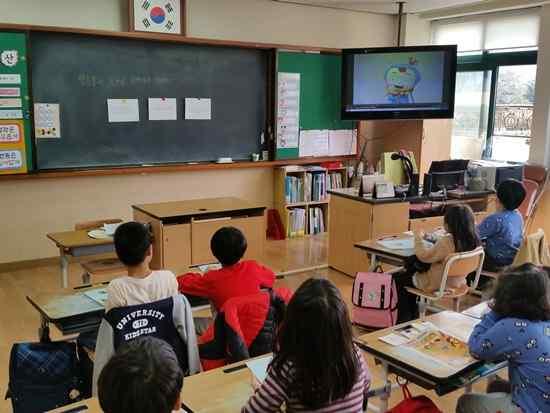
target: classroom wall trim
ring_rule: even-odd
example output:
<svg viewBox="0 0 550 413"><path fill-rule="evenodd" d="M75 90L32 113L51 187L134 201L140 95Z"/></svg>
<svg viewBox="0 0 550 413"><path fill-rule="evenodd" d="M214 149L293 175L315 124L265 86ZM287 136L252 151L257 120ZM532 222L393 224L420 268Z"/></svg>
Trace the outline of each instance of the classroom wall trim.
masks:
<svg viewBox="0 0 550 413"><path fill-rule="evenodd" d="M238 162L225 164L209 163L168 165L164 165L141 167L131 167L71 170L39 172L27 174L10 175L0 176L0 182L10 180L36 180L58 178L66 178L87 177L113 175L126 175L170 173L201 171L216 171L237 170L257 168L273 168L290 164L295 165L301 165L316 164L325 162L344 161L356 158L355 154L350 156L305 158L290 160L247 162Z"/></svg>

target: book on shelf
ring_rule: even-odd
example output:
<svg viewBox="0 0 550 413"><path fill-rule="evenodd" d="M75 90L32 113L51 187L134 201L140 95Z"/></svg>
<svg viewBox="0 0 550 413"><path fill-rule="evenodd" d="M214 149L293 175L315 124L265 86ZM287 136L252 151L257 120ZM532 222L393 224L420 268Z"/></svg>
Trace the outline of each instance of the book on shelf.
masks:
<svg viewBox="0 0 550 413"><path fill-rule="evenodd" d="M342 174L338 172L330 172L329 174L329 178L327 184L328 189L334 189L343 188L344 184L343 186Z"/></svg>
<svg viewBox="0 0 550 413"><path fill-rule="evenodd" d="M324 214L322 208L318 207L309 207L309 234L316 234L325 232Z"/></svg>
<svg viewBox="0 0 550 413"><path fill-rule="evenodd" d="M311 172L307 172L305 175L305 198L306 202L314 202L325 201L327 192L327 187L326 180L327 176L324 172L324 169L319 171Z"/></svg>
<svg viewBox="0 0 550 413"><path fill-rule="evenodd" d="M289 238L300 237L305 235L306 221L306 212L305 208L293 208L288 211L288 223L287 234Z"/></svg>
<svg viewBox="0 0 550 413"><path fill-rule="evenodd" d="M286 203L294 203L303 202L303 182L302 178L294 176L286 176L285 181L285 195Z"/></svg>

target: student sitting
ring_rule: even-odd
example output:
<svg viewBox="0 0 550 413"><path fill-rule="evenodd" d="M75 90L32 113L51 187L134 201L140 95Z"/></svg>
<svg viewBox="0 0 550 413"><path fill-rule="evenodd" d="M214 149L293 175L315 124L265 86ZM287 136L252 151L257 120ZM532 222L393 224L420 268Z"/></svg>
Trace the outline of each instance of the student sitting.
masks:
<svg viewBox="0 0 550 413"><path fill-rule="evenodd" d="M99 386L98 393L100 406L105 413L169 413L173 411L180 411L180 395L183 385L183 374L179 366L177 357L170 345L161 340L151 337L142 337L134 340L122 346L110 360L103 370L99 378Z"/></svg>
<svg viewBox="0 0 550 413"><path fill-rule="evenodd" d="M323 279L309 279L300 286L290 301L285 318L279 332L277 350L269 367L267 377L242 409L242 413L279 412L282 405L286 403L286 412L290 413L298 411L333 412L343 411L353 413L362 412L366 393L370 385L370 375L359 349L353 344L351 324L346 304L343 302L339 291L330 281Z"/></svg>
<svg viewBox="0 0 550 413"><path fill-rule="evenodd" d="M240 261L247 249L247 240L239 229L232 227L224 227L215 232L211 240L211 251L223 267L218 270L207 271L204 275L189 273L178 277L179 291L185 294L195 295L209 299L218 311L229 298L253 294L258 292L263 288L272 288L275 280L275 274L269 269L252 260Z"/></svg>
<svg viewBox="0 0 550 413"><path fill-rule="evenodd" d="M408 292L405 287L414 287L429 293L435 291L440 287L444 269L444 261L452 253L472 251L481 245L480 239L477 235L475 227L475 218L471 208L467 205L458 204L447 207L444 219L445 234L439 238L433 246L427 246L422 232L415 233L415 254L418 262L410 266L403 272L394 275L399 297L398 302L398 323L405 322L418 318L418 307L415 295ZM448 278L447 287L452 288L459 288L466 284L466 273L464 278L456 277Z"/></svg>
<svg viewBox="0 0 550 413"><path fill-rule="evenodd" d="M512 178L501 183L497 189L497 212L487 217L478 227L479 236L484 243L486 254L484 264L484 269L491 271L498 271L504 267L511 265L517 252L522 242L523 234L523 219L521 215L517 210L523 201L526 195L525 189L522 183Z"/></svg>
<svg viewBox="0 0 550 413"><path fill-rule="evenodd" d="M152 236L148 227L142 223L134 222L128 222L119 226L115 232L114 237L115 250L119 259L128 268L128 275L112 280L107 288L106 312L115 307L124 307L132 305L145 304L171 297L178 294L178 286L176 278L172 272L164 270L158 270L152 271L149 266L153 254L152 243Z"/></svg>
<svg viewBox="0 0 550 413"><path fill-rule="evenodd" d="M494 294L494 302L490 304L491 310L474 329L469 341L470 352L475 358L489 362L505 360L509 361L508 371L511 383L511 393L465 394L459 399L456 412L461 413L495 412L510 413L550 412L550 294L548 273L530 264L525 264L500 275Z"/></svg>

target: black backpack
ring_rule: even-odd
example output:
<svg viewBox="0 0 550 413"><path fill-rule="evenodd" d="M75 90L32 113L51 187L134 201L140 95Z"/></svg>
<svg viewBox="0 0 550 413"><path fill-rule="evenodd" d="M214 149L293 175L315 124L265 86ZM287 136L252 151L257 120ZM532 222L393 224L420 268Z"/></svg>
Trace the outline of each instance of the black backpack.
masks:
<svg viewBox="0 0 550 413"><path fill-rule="evenodd" d="M14 344L11 350L9 370L9 384L6 399L11 398L14 413L31 413L48 411L81 400L81 389L80 368L75 343L65 342L54 342L50 343L20 343Z"/></svg>

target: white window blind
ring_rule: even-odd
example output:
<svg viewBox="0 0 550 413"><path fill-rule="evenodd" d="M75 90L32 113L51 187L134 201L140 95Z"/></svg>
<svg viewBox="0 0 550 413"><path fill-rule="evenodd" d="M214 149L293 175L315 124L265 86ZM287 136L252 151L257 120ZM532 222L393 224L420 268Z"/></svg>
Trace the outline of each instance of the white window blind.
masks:
<svg viewBox="0 0 550 413"><path fill-rule="evenodd" d="M458 52L519 48L536 47L538 43L540 19L539 14L539 7L525 10L487 14L458 18L438 20L432 23L433 39L433 44L458 44Z"/></svg>

